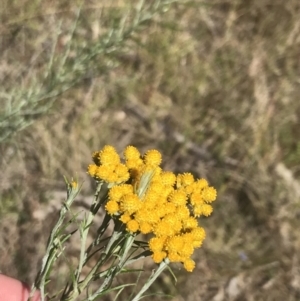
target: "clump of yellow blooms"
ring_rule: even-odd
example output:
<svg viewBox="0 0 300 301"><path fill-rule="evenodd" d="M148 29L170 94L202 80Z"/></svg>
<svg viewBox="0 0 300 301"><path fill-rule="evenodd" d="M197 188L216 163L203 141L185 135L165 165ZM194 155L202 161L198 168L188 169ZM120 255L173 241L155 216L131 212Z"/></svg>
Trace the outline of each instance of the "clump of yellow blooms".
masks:
<svg viewBox="0 0 300 301"><path fill-rule="evenodd" d="M88 166L88 173L98 181L103 181L109 184L108 200L105 207L106 211L112 216L119 219L122 223L126 224L126 231L133 233L154 234L148 243L154 262L159 263L167 258L172 262L182 262L186 270L191 272L195 268L195 263L191 258L195 248L200 248L205 237L205 230L199 226L197 218L201 216L209 216L213 210L211 203L216 200L217 193L215 188L211 187L205 179L195 179L191 173L185 173L176 175L172 172L164 171L159 167L163 156L156 150L148 150L143 157L135 147L129 146L124 150L125 164L121 163L120 157L112 146L105 146L102 150L93 154L94 164Z"/></svg>
<svg viewBox="0 0 300 301"><path fill-rule="evenodd" d="M114 147L106 145L101 151L93 153L92 157L95 164L89 165L88 169L88 173L97 180L102 180L109 183L121 183L125 182L129 179L130 175L128 169L125 165L121 163L120 158Z"/></svg>

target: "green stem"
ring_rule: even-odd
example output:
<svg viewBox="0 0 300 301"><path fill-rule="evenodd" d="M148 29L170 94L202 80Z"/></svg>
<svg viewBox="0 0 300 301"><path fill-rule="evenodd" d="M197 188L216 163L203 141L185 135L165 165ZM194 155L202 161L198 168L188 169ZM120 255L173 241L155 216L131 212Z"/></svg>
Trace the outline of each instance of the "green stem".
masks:
<svg viewBox="0 0 300 301"><path fill-rule="evenodd" d="M77 271L76 276L76 282L80 281L79 280L80 274L82 270L86 257L86 251L85 253L86 247L86 242L89 230L92 222L94 218L95 214L94 210L90 209L87 219L83 226L84 228L80 231L81 235L81 242L80 257ZM102 185L102 183L99 183L96 191L92 205L92 209L94 206L95 208L98 198Z"/></svg>
<svg viewBox="0 0 300 301"><path fill-rule="evenodd" d="M97 212L97 207L99 210L99 206L97 206L99 196L103 182L100 182L97 187L91 207L91 209L89 212L87 219L82 223L80 231L81 241L80 253L78 266L75 273L75 277L73 283L73 288L70 296L65 299L67 301L75 300L79 295L84 288L83 287L78 285L80 276L87 257L86 248L86 243L90 227L94 219L95 215Z"/></svg>
<svg viewBox="0 0 300 301"><path fill-rule="evenodd" d="M128 259L127 256L135 239L135 236L128 236L125 242L120 242L121 247L123 248L119 251L121 252L121 257L119 262L116 266L112 267L108 274L105 276L105 280L104 281L97 291L86 300L93 300L107 289L109 285L112 281L115 276L122 270L122 268ZM109 253L112 251L109 249L105 251ZM117 239L124 240L122 239L124 238L120 237ZM120 231L117 235L122 234ZM110 244L111 247L114 244Z"/></svg>
<svg viewBox="0 0 300 301"><path fill-rule="evenodd" d="M162 261L159 266L157 270L153 273L152 274L144 285L136 296L131 300L133 301L137 301L141 299L142 295L145 291L149 289L149 288L157 278L164 270L168 265L169 264L169 260L167 259L163 261Z"/></svg>
<svg viewBox="0 0 300 301"><path fill-rule="evenodd" d="M31 300L36 289L39 289L41 294L41 301L45 301L45 287L46 279L52 265L55 260L56 253L58 252L58 244L60 237L60 233L61 227L65 218L65 216L74 200L78 192L78 189L73 189L67 181L68 188L68 192L67 199L60 211L59 218L50 235L48 240L47 247L45 254L42 261L42 266L37 276L33 285L32 286L30 295L28 300Z"/></svg>

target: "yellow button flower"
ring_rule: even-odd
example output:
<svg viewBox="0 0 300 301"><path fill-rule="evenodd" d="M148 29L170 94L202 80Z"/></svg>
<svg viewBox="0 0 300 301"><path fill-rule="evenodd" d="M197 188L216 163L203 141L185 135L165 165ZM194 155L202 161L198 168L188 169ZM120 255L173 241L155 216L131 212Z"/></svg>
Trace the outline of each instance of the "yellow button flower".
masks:
<svg viewBox="0 0 300 301"><path fill-rule="evenodd" d="M167 254L166 252L154 252L152 256L152 258L155 263L159 263L162 262L163 259L166 258Z"/></svg>
<svg viewBox="0 0 300 301"><path fill-rule="evenodd" d="M107 145L99 152L99 160L102 165L116 165L120 163L120 158L116 151L114 147Z"/></svg>
<svg viewBox="0 0 300 301"><path fill-rule="evenodd" d="M195 266L195 262L191 259L186 259L184 262L184 267L188 272L192 272L194 270Z"/></svg>
<svg viewBox="0 0 300 301"><path fill-rule="evenodd" d="M155 166L159 166L162 160L162 156L161 156L160 152L154 149L155 150L149 150L145 153L144 157L144 161L146 165Z"/></svg>
<svg viewBox="0 0 300 301"><path fill-rule="evenodd" d="M127 222L126 227L127 231L134 233L138 231L139 230L139 226L138 222L134 220L131 220Z"/></svg>
<svg viewBox="0 0 300 301"><path fill-rule="evenodd" d="M127 161L134 160L139 160L141 155L140 154L140 153L137 148L136 148L133 146L127 146L124 152L124 156L126 161L129 160Z"/></svg>
<svg viewBox="0 0 300 301"><path fill-rule="evenodd" d="M115 201L108 201L105 207L105 208L108 213L112 215L118 212L119 210L119 206L117 202Z"/></svg>
<svg viewBox="0 0 300 301"><path fill-rule="evenodd" d="M214 201L216 200L217 192L215 188L211 187L206 187L202 190L201 194L204 200L209 203Z"/></svg>

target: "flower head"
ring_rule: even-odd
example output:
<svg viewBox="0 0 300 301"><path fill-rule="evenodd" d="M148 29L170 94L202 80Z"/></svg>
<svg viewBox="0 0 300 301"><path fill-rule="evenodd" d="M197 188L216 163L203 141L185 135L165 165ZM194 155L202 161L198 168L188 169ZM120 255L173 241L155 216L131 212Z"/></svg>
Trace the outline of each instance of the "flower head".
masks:
<svg viewBox="0 0 300 301"><path fill-rule="evenodd" d="M216 189L212 187L206 187L202 190L201 194L203 198L206 201L204 202L210 203L214 201L215 201L217 194Z"/></svg>
<svg viewBox="0 0 300 301"><path fill-rule="evenodd" d="M178 174L177 179L177 187L186 186L188 186L194 183L194 176L190 173L184 173L182 174Z"/></svg>
<svg viewBox="0 0 300 301"><path fill-rule="evenodd" d="M105 207L106 211L110 214L112 215L116 214L119 210L119 205L116 201L112 200L111 200L109 201L108 201Z"/></svg>
<svg viewBox="0 0 300 301"><path fill-rule="evenodd" d="M114 147L107 145L98 153L98 157L101 165L112 165L112 166L116 165L120 163L120 158Z"/></svg>
<svg viewBox="0 0 300 301"><path fill-rule="evenodd" d="M139 160L141 156L139 151L138 150L138 149L133 146L127 146L124 152L124 156L126 161L135 160Z"/></svg>
<svg viewBox="0 0 300 301"><path fill-rule="evenodd" d="M195 266L195 262L191 259L186 259L184 262L184 267L188 272L192 272L194 270Z"/></svg>
<svg viewBox="0 0 300 301"><path fill-rule="evenodd" d="M145 153L144 157L144 161L146 165L153 166L159 166L162 160L162 156L161 156L160 152L154 149L155 150L149 150Z"/></svg>

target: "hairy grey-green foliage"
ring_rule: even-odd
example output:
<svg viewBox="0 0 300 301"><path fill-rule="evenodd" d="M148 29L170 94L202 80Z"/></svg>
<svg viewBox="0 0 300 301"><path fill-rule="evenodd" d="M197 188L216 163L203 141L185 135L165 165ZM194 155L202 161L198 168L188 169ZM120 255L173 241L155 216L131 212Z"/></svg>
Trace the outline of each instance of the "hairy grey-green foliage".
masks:
<svg viewBox="0 0 300 301"><path fill-rule="evenodd" d="M165 0L145 1L141 0L136 4L133 3L123 7L113 7L103 8L104 22L108 22L108 25L102 25L107 29L94 41L86 41L83 43L78 43L77 38L78 34L77 31L78 25L81 21L81 7L76 9L75 17L72 28L68 28L70 39L62 53L57 54L56 49L60 33L65 30L60 23L57 27L57 36L50 48L49 56L45 59L43 69L38 73L33 75L29 82L25 86L20 83L12 82L0 95L0 100L2 104L0 111L0 143L10 138L15 133L24 129L30 125L41 116L48 113L56 99L60 95L86 78L95 77L109 69L117 65L117 61L116 56L122 52L126 47L126 43L133 38L134 34L145 29L156 16L164 13L170 8L171 4L179 1L169 0Z"/></svg>

